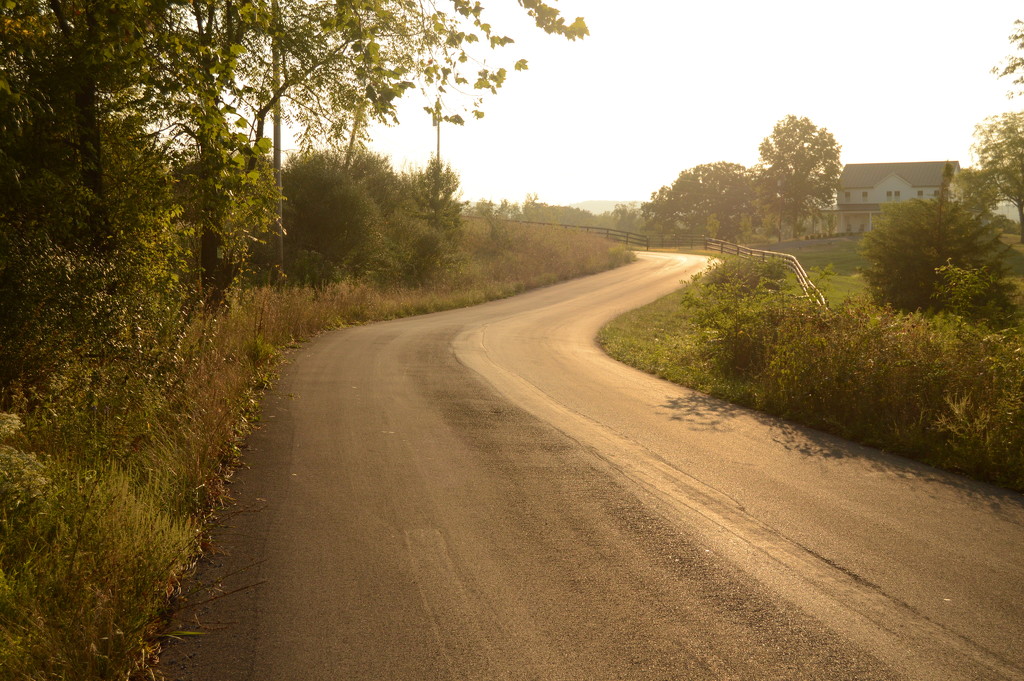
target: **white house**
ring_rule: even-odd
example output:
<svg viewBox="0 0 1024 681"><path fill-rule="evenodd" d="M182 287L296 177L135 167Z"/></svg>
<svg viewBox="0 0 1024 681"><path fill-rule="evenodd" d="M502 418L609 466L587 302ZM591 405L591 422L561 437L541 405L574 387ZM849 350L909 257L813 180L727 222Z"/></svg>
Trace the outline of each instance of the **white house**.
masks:
<svg viewBox="0 0 1024 681"><path fill-rule="evenodd" d="M951 163L955 174L961 168L958 161L936 161L928 162L850 164L845 166L841 176L836 209L836 228L838 233L854 233L871 231L874 219L881 213L881 204L916 199L931 199L939 196L946 164Z"/></svg>

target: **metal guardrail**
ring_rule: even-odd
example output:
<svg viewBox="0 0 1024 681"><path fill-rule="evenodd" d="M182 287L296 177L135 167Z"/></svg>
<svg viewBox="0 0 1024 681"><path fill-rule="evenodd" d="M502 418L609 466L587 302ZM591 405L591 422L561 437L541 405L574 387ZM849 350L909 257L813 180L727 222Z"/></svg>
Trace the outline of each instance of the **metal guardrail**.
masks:
<svg viewBox="0 0 1024 681"><path fill-rule="evenodd" d="M766 261L770 259L782 260L795 275L804 292L810 299L827 308L827 302L824 296L811 281L797 258L790 254L763 250L753 249L736 244L715 239L707 238L706 243L706 249L736 255L742 257Z"/></svg>

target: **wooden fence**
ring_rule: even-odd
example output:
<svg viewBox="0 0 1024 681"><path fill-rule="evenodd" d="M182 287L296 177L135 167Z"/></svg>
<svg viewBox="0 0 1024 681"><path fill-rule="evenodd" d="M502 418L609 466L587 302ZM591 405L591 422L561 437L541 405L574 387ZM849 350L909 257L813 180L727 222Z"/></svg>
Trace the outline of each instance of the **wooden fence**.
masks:
<svg viewBox="0 0 1024 681"><path fill-rule="evenodd" d="M812 300L821 305L827 307L827 302L824 296L811 281L797 258L790 254L749 248L744 246L700 235L648 235L600 227L579 226L523 221L511 221L518 224L560 227L592 233L625 245L629 248L648 250L652 248L701 248L751 259L766 261L770 259L781 260L793 272L805 294Z"/></svg>
<svg viewBox="0 0 1024 681"><path fill-rule="evenodd" d="M705 235L649 235L607 228L601 227L570 225L551 223L511 220L516 224L532 225L573 229L594 234L639 250L649 250L653 248L703 248L705 243Z"/></svg>
<svg viewBox="0 0 1024 681"><path fill-rule="evenodd" d="M810 299L823 306L827 307L827 302L824 296L810 280L798 259L791 254L747 248L741 245L709 238L706 240L706 249L740 256L745 258L766 261L770 259L781 260L794 273L804 292Z"/></svg>

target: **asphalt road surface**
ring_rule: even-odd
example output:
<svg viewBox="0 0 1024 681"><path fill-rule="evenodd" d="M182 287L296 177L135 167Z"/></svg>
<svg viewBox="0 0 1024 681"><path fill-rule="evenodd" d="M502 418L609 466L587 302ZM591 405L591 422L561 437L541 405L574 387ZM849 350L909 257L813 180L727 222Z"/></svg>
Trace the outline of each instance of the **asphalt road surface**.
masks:
<svg viewBox="0 0 1024 681"><path fill-rule="evenodd" d="M888 679L959 680L1024 679L1024 498L718 401L631 370L604 356L592 339L604 321L668 292L704 262L692 256L650 255L627 267L476 307L327 333L294 353L266 404L262 426L249 440L247 463L231 487L238 504L215 536L221 552L204 561L198 579L214 589L191 594L176 627L201 633L168 647L161 668L170 678L193 681L261 680L630 679Z"/></svg>

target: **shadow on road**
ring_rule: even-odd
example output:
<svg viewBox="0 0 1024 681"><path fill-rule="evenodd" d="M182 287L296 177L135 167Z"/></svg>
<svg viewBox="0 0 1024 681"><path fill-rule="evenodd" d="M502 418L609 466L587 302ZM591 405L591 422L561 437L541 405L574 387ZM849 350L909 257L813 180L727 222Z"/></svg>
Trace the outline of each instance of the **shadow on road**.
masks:
<svg viewBox="0 0 1024 681"><path fill-rule="evenodd" d="M744 418L770 428L772 442L785 450L803 457L835 460L850 459L867 466L868 473L907 479L921 480L940 484L985 505L994 512L1019 516L1024 512L1024 496L1018 493L974 480L965 476L939 469L918 461L847 440L835 435L791 422L694 391L686 396L669 396L661 407L670 411L670 420L686 422L688 427L709 432L727 432L736 429L735 419Z"/></svg>
<svg viewBox="0 0 1024 681"><path fill-rule="evenodd" d="M670 419L674 421L685 421L687 425L698 430L717 431L722 432L730 430L729 424L731 420L741 415L757 415L750 410L698 392L694 392L686 397L669 397L666 403L661 406L672 411Z"/></svg>

